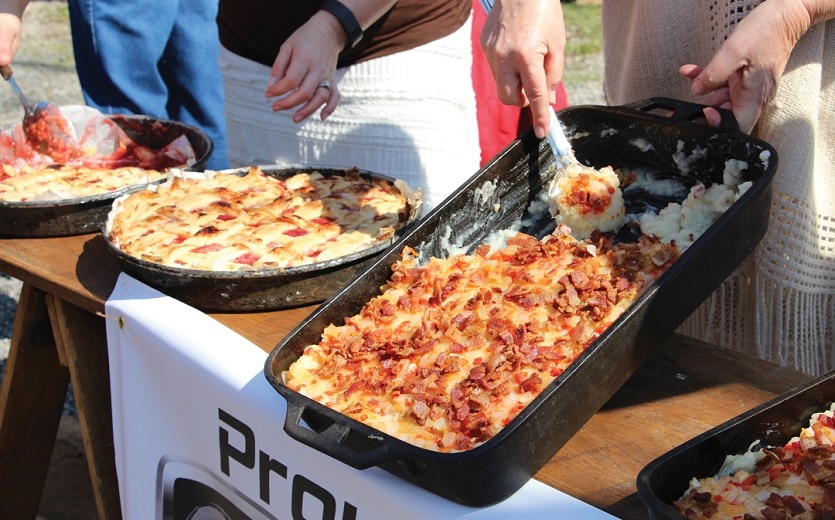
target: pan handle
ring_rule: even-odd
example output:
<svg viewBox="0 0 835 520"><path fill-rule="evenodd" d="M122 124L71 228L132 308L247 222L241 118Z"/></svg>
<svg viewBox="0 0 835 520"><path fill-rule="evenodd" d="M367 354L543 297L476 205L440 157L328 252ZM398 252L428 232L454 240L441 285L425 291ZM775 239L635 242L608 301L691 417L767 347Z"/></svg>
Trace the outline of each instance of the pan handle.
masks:
<svg viewBox="0 0 835 520"><path fill-rule="evenodd" d="M706 105L662 97L655 97L622 106L625 108L657 115L663 112L665 120L698 124L706 124L702 112ZM726 132L741 132L738 123L730 109L716 108L721 117L719 129Z"/></svg>
<svg viewBox="0 0 835 520"><path fill-rule="evenodd" d="M284 430L291 438L332 457L356 469L363 470L398 458L403 455L398 453L397 444L402 441L385 437L380 433L368 433L353 429L346 421L347 417L335 413L333 417L325 411L320 411L295 400L288 399ZM303 421L316 423L321 426L315 429L302 424Z"/></svg>

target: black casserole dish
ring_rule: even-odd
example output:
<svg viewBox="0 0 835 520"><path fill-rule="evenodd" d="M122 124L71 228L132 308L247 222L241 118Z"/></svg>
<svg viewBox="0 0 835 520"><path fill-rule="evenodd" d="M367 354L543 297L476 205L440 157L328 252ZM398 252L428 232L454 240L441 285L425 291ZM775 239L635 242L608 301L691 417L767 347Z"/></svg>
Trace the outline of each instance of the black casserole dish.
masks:
<svg viewBox="0 0 835 520"><path fill-rule="evenodd" d="M403 246L412 246L424 256L448 257L449 244L474 247L482 243L490 233L523 223L522 230L538 237L554 228L551 217L534 218L527 209L553 174L554 159L546 143L529 134L511 144L426 217L357 278L319 308L276 346L265 363L265 377L287 401L288 411L284 428L291 437L358 469L377 466L438 495L468 506L485 506L505 499L525 484L643 363L653 348L665 338L745 259L764 234L768 219L776 155L770 146L737 131L732 124L720 131L692 121L703 107L664 99L655 99L634 105L619 107L578 106L561 111L560 117L580 161L596 167L611 166L649 171L656 177L689 184L697 177L708 185L721 180L726 161L733 158L749 163L743 177L754 185L663 274L609 329L510 423L493 438L469 451L441 453L419 448L374 430L285 387L280 374L299 358L307 345L317 343L325 327L357 313L388 279L391 265L399 259ZM640 211L648 205L663 207L669 200L633 190L624 193L629 211ZM682 157L692 157L686 173L681 172Z"/></svg>
<svg viewBox="0 0 835 520"><path fill-rule="evenodd" d="M813 413L826 411L835 399L835 371L813 380L773 399L710 430L677 447L648 464L637 476L637 489L652 519L686 519L672 505L688 488L690 479L694 477L703 478L715 475L724 463L726 456L745 453L753 442L760 441L764 447L782 446L807 426Z"/></svg>
<svg viewBox="0 0 835 520"><path fill-rule="evenodd" d="M408 200L407 217L402 227L395 231L394 236L355 253L328 260L295 267L233 271L213 271L179 268L153 263L127 254L110 240L106 231L102 234L108 248L117 258L125 272L168 295L204 311L265 311L319 303L331 296L372 262L375 257L398 239L419 216L422 207L419 194L402 182L381 174L358 170L361 177L384 179L397 187ZM302 172L316 171L325 176L344 175L346 170L329 168L284 168L273 165L259 167L264 174L278 178L287 178ZM249 167L229 171L242 176L249 172Z"/></svg>
<svg viewBox="0 0 835 520"><path fill-rule="evenodd" d="M114 199L130 191L141 189L144 185L137 185L102 194L70 199L20 202L0 201L0 235L23 238L54 237L94 233L100 231ZM179 122L138 115L111 115L110 118L121 127L132 141L139 145L154 149L160 149L184 134L193 148L197 161L186 169L196 171L202 171L213 149L213 144L209 136L199 129Z"/></svg>

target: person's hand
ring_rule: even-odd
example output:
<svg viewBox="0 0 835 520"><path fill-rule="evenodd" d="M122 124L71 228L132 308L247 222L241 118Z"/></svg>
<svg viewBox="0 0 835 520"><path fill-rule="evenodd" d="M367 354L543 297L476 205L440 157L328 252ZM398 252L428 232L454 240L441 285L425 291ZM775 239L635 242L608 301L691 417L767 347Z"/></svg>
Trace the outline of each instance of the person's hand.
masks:
<svg viewBox="0 0 835 520"><path fill-rule="evenodd" d="M550 105L556 102L556 89L562 78L564 65L565 30L560 0L496 0L483 28L480 41L497 84L497 94L500 101L508 105L521 106L530 105L535 134L541 138L546 136L550 123Z"/></svg>
<svg viewBox="0 0 835 520"><path fill-rule="evenodd" d="M692 93L704 97L703 104L728 109L732 111L742 131L750 134L761 114L764 106L772 100L793 48L810 24L809 14L797 1L764 2L757 7L740 22L707 65L703 68L693 64L683 65L678 71L692 80ZM705 109L705 116L709 124L717 126L722 118L715 110Z"/></svg>
<svg viewBox="0 0 835 520"><path fill-rule="evenodd" d="M12 61L21 44L22 26L22 14L29 0L0 0L0 66L5 65L9 65Z"/></svg>
<svg viewBox="0 0 835 520"><path fill-rule="evenodd" d="M302 121L324 105L321 114L321 119L325 119L335 110L341 97L337 86L333 81L338 55L345 45L345 33L334 17L320 11L290 36L280 48L278 55L272 67L270 81L265 93L266 97L281 97L272 104L273 111L286 110L301 106L293 115L293 121L297 123Z"/></svg>

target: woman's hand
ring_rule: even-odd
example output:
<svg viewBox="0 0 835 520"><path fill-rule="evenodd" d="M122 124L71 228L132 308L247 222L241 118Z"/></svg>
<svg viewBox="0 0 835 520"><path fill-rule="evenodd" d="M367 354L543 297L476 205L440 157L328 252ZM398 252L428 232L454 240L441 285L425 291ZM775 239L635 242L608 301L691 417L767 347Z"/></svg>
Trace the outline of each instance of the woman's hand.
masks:
<svg viewBox="0 0 835 520"><path fill-rule="evenodd" d="M810 28L812 19L801 1L795 0L773 0L760 4L740 22L707 65L703 68L693 64L688 64L681 67L678 72L692 80L692 93L705 97L703 102L714 107L724 108L732 111L743 132L750 133L761 115L763 107L773 99L792 50L800 38ZM705 115L709 124L718 125L721 117L715 110L705 109Z"/></svg>
<svg viewBox="0 0 835 520"><path fill-rule="evenodd" d="M22 28L22 15L25 8L28 4L28 0L0 0L0 66L5 65L9 65L12 61L21 44Z"/></svg>
<svg viewBox="0 0 835 520"><path fill-rule="evenodd" d="M341 97L337 86L333 81L338 55L346 44L344 30L329 13L319 11L306 23L292 34L280 48L278 55L272 67L271 77L265 93L266 97L281 97L272 104L273 111L287 110L300 106L293 115L293 122L300 123L324 105L321 114L321 120L325 119L335 110Z"/></svg>
<svg viewBox="0 0 835 520"><path fill-rule="evenodd" d="M498 98L505 104L517 106L530 105L535 134L542 139L546 135L550 124L550 107L556 100L556 89L562 78L564 67L565 31L560 0L496 0L488 16L480 38L481 47L485 53L496 81Z"/></svg>

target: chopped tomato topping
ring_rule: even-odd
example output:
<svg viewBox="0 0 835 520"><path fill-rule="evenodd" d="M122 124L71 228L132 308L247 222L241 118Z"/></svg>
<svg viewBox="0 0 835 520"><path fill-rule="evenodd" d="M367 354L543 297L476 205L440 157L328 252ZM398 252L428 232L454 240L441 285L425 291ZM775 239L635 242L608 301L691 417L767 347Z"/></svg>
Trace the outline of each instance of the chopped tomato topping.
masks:
<svg viewBox="0 0 835 520"><path fill-rule="evenodd" d="M216 252L221 250L225 247L220 244L216 243L212 243L194 248L191 251L195 253L201 253Z"/></svg>
<svg viewBox="0 0 835 520"><path fill-rule="evenodd" d="M284 232L285 235L293 237L299 237L307 234L309 233L305 230L300 228L295 228Z"/></svg>
<svg viewBox="0 0 835 520"><path fill-rule="evenodd" d="M245 253L236 258L234 262L238 263L252 266L257 262L260 257L252 253Z"/></svg>
<svg viewBox="0 0 835 520"><path fill-rule="evenodd" d="M740 487L744 490L749 490L751 486L756 484L757 480L757 476L755 475L751 475L748 477L740 483Z"/></svg>

